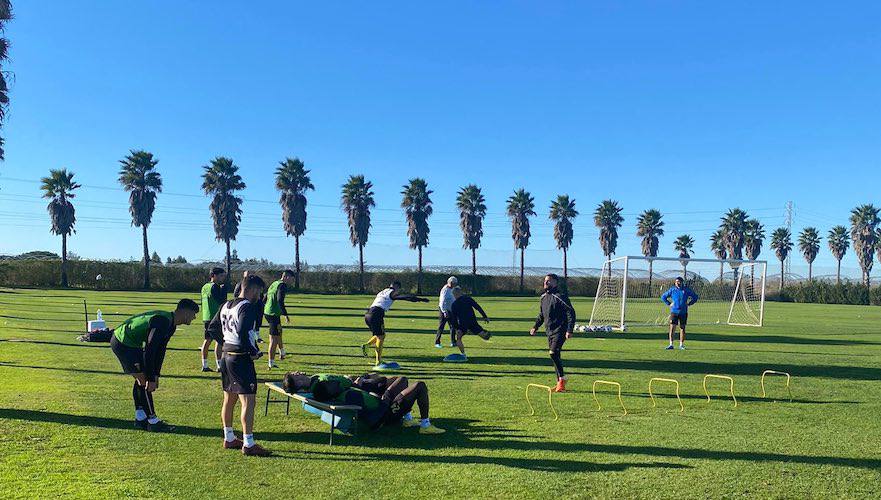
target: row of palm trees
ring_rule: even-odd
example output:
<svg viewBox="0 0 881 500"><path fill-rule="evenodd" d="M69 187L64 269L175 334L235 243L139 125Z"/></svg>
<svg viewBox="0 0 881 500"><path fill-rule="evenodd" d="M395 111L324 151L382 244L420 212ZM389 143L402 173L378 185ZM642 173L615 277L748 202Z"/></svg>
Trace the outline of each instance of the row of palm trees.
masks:
<svg viewBox="0 0 881 500"><path fill-rule="evenodd" d="M211 199L209 207L217 240L225 243L227 271L231 266L231 242L236 239L241 221L243 199L236 194L246 187L233 159L218 156L203 167L201 190ZM162 177L156 169L158 162L150 152L133 150L120 161L119 182L129 194L129 207L133 225L142 229L144 260L144 287L149 288L150 257L147 233L156 205L156 197L162 190ZM284 232L295 239L296 287L300 280L299 238L306 232L307 212L307 192L315 189L304 163L298 158L285 158L275 170L275 186L278 191ZM852 242L863 272L863 282L868 285L875 250L881 260L881 230L879 226L879 210L872 205L863 205L851 210L850 231L842 226L833 226L828 235L829 249L838 261L838 279L840 283L840 262ZM710 239L710 248L718 259L756 260L760 256L765 236L764 226L739 207L727 211ZM348 219L350 243L359 250L360 289L364 289L364 248L368 241L371 225L371 209L375 207L373 184L362 175L351 175L341 189L341 207ZM62 285L67 286L67 237L75 231L75 211L72 201L79 186L71 172L61 168L42 179L42 190L50 202L47 208L51 219L51 232L62 237ZM418 255L418 290L422 285L423 250L429 243L429 219L433 212L432 192L423 178L412 178L403 187L401 205L406 220L409 245ZM463 247L472 253L472 273L477 274L476 252L483 237L483 221L487 213L486 201L480 186L469 184L458 191L456 201L463 238ZM506 203L506 213L510 220L514 247L520 251L520 289L524 283L525 253L531 239L530 218L536 215L534 197L523 188L514 191ZM554 221L554 237L557 248L562 251L564 277L568 277L568 250L574 238L573 221L579 216L574 199L563 193L550 203L549 218ZM624 221L623 208L611 198L598 204L593 213L593 222L599 230L599 242L605 256L610 259L616 252L620 229ZM641 250L645 257L657 257L664 232L663 214L655 208L640 213L636 220L636 235L641 238ZM821 240L817 228L807 227L799 235L798 246L809 265L809 279L812 279L812 265L820 250ZM783 265L793 246L788 228L778 228L772 231L770 245L781 262L781 288L784 280ZM696 241L690 234L675 237L673 247L681 259L689 259ZM649 273L651 277L652 262L649 258ZM720 280L724 269L720 265Z"/></svg>

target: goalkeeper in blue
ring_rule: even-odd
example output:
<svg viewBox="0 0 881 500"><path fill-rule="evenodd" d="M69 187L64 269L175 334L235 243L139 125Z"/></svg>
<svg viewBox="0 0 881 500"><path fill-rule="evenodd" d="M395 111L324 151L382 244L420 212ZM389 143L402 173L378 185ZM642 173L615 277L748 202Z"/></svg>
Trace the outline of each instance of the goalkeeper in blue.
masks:
<svg viewBox="0 0 881 500"><path fill-rule="evenodd" d="M678 325L680 330L679 345L679 349L685 350L685 343L686 328L688 317L688 308L698 301L698 296L692 289L685 285L682 277L677 277L674 282L673 286L661 295L661 301L670 307L670 324L668 337L669 343L666 349L670 350L674 349L673 342L673 337L676 326Z"/></svg>

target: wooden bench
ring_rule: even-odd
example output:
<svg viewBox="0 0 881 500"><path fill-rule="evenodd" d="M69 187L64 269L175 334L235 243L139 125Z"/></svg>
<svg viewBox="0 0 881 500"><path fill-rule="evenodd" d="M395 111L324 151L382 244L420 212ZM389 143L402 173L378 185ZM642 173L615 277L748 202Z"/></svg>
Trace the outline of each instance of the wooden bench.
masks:
<svg viewBox="0 0 881 500"><path fill-rule="evenodd" d="M286 414L289 414L291 398L300 402L305 410L318 415L325 421L330 421L330 435L329 444L333 444L334 431L339 430L345 433L350 429L354 429L358 411L362 406L324 403L310 398L311 394L305 393L287 393L280 382L265 382L267 393L264 416L268 416L268 408L271 403L279 403L286 404ZM285 396L284 400L270 399L273 391ZM342 426L347 420L348 424Z"/></svg>

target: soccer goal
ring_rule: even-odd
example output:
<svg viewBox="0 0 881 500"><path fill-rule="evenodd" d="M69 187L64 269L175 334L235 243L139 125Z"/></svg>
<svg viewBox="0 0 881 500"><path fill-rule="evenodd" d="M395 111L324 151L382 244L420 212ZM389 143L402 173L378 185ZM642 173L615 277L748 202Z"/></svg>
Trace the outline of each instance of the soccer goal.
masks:
<svg viewBox="0 0 881 500"><path fill-rule="evenodd" d="M610 326L617 330L624 330L629 326L668 324L669 309L659 298L672 285L676 277L682 276L689 287L697 293L699 300L689 311L688 324L720 324L761 327L763 323L767 261L751 261L704 259L688 259L657 257L627 256L608 260L603 264L590 321L590 327Z"/></svg>

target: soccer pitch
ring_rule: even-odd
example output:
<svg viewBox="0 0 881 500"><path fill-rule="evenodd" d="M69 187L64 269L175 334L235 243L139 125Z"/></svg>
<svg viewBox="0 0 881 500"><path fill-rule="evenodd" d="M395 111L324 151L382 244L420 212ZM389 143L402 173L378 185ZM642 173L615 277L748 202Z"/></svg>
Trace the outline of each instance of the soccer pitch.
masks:
<svg viewBox="0 0 881 500"><path fill-rule="evenodd" d="M685 497L877 497L881 476L881 307L767 303L764 328L691 327L686 351L665 351L665 327L639 328L598 338L580 333L566 344L563 357L570 377L569 392L553 397L560 419L554 422L545 400L536 392L537 415L530 418L523 393L527 383L552 384L554 379L544 336L527 336L538 309L538 298L477 297L492 319L492 343L467 335L468 364L445 364L439 360L452 349L434 349L435 304L397 303L387 316L386 358L402 364L402 375L429 383L433 423L449 431L441 436L420 435L412 429L389 428L336 438L333 448L327 445L327 425L293 404L287 417L282 405L270 406L268 418L263 416L264 389L258 392L257 440L277 454L264 460L221 449L219 375L198 371L202 322L179 328L171 342L155 399L158 415L178 427L174 434L150 434L132 427L131 384L106 344L83 344L73 338L83 330L82 298L87 298L91 316L99 307L111 327L132 314L158 308L172 309L177 299L195 294L0 289L0 497L187 497L191 498L292 497L340 498ZM257 363L260 381L280 380L285 370L363 374L373 365L356 347L369 337L362 318L371 296L292 295L288 299L293 321L284 329L288 357L270 374L263 359ZM662 398L653 410L646 389L652 376L679 379L686 411L679 413L675 398ZM599 395L604 411L596 413L590 385L596 378L621 382L629 415L619 418L616 397L605 388ZM762 399L758 378L765 368L791 372L794 402L788 403L782 378L766 380L771 399ZM704 374L732 375L739 404L735 409L723 382L711 383L713 400L707 403L701 385ZM580 323L588 322L591 300L574 299Z"/></svg>

